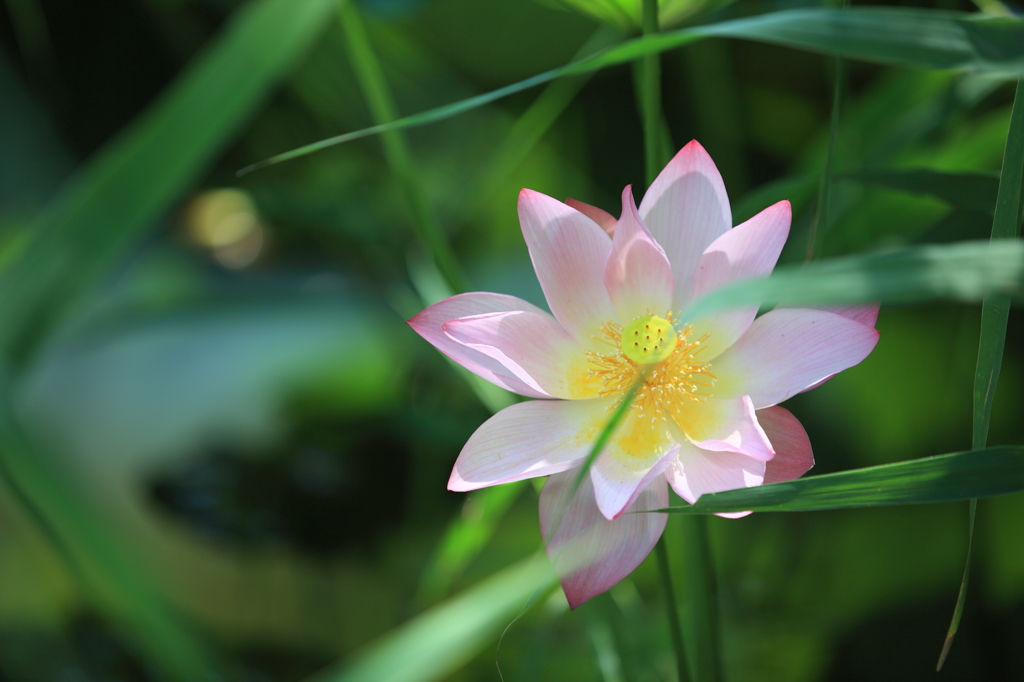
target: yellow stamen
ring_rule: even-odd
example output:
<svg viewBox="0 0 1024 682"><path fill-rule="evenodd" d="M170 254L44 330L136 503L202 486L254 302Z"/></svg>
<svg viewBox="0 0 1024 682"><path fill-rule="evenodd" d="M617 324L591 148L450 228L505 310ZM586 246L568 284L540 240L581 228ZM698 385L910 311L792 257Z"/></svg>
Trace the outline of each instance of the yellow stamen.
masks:
<svg viewBox="0 0 1024 682"><path fill-rule="evenodd" d="M704 402L709 398L716 378L710 371L711 363L696 360L708 335L690 342L691 327L687 325L680 333L672 324L673 313L667 313L665 318L649 316L633 321L625 330L617 323L608 322L601 326L597 340L608 347L607 352L587 351L590 368L587 376L600 380L598 394L602 397L623 394L630 388L642 370L646 372L643 383L635 395L632 407L643 417L651 416L652 422L674 413L688 401ZM646 336L649 331L661 332L647 345L631 346L633 336Z"/></svg>

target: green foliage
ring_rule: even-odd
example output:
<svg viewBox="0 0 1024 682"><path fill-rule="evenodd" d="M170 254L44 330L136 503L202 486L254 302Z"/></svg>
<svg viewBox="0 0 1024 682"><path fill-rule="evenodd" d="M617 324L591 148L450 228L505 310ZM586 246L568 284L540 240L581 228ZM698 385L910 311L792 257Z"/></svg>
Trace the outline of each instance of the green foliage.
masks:
<svg viewBox="0 0 1024 682"><path fill-rule="evenodd" d="M59 3L9 2L15 65L0 62L0 668L5 679L121 678L82 654L48 655L93 641L89 617L111 626L126 670L159 670L168 679L491 679L496 657L507 679L666 679L673 677L672 648L652 558L610 593L569 614L546 562L537 558L536 498L526 483L476 492L465 501L443 489L448 470L468 436L491 413L516 399L460 369L454 372L400 322L472 280L479 287L542 302L516 225L514 195L523 186L614 208L616 192L644 179L642 120L648 160L696 136L719 162L739 222L781 198L794 203L793 231L783 262L767 280L742 281L695 302L690 314L739 306L883 302L879 351L853 371L790 406L811 433L819 468L827 473L781 484L704 496L692 507L674 506L662 550L677 584L695 679L836 680L863 663L865 680L912 656L913 647L865 662L856 645L859 626L879 631L918 604L939 604L929 623L946 618L968 536L956 513L938 503L999 496L979 504L980 533L968 537L985 598L972 602L990 627L1021 607L1024 559L1015 540L1024 486L1019 407L1024 398L1016 302L1024 294L1024 251L1018 238L1022 165L1021 106L1010 112L1007 81L1024 73L1024 21L900 7L806 8L729 19L763 6L719 12L712 24L663 29L723 3L659 2L659 26L624 41L623 32L642 28L639 1L554 3L607 23L599 29L572 13L516 1L362 2L254 0L225 17L224 6L152 0L126 13L124 35L112 41L108 28L83 25L82 40L157 43L166 71L146 71L151 61L125 48L148 79L133 106L116 97L133 87L113 62L98 75L74 69L76 58L96 71L100 49L73 41ZM189 222L194 203L208 189L238 184L267 239L254 266L228 266ZM815 190L831 146L834 170L826 233L816 263L801 266L810 236ZM958 636L976 639L953 651L947 673L970 678L982 656L987 674L1009 679L969 619ZM831 89L819 55L842 57L851 72L837 125L827 123ZM308 157L235 180L235 169L287 148L273 160ZM854 510L823 515L756 514L740 522L708 516L733 511ZM703 627L718 609L724 667L716 672L714 626ZM974 450L968 451L969 386L975 377ZM640 108L629 72L618 67L641 60ZM599 454L624 407L610 418L587 463ZM38 637L46 657L25 653L20 637ZM523 60L499 60L497 43L523 53ZM941 632L921 632L928 660ZM539 63L538 75L491 92ZM341 142L356 142L322 155L307 154ZM78 131L103 120L91 138Z"/></svg>
<svg viewBox="0 0 1024 682"><path fill-rule="evenodd" d="M669 508L668 513L705 514L745 511L815 511L850 508L914 504L932 504L1009 494L1024 491L1024 447L994 447L988 449L948 454L825 475L807 477L793 481L704 495L693 505Z"/></svg>

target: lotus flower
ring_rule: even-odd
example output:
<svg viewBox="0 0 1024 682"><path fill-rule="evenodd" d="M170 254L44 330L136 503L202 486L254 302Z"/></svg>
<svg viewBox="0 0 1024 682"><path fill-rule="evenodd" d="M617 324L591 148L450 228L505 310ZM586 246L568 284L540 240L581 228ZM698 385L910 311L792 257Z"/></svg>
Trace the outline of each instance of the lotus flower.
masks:
<svg viewBox="0 0 1024 682"><path fill-rule="evenodd" d="M551 313L513 296L491 293L462 293L432 305L409 321L413 329L454 361L501 387L530 398L496 413L471 436L455 463L448 489L462 491L547 475L539 503L541 529L570 605L574 607L612 587L635 569L649 553L666 526L665 514L635 513L668 507L668 485L690 504L709 493L798 478L814 464L808 436L796 418L777 404L862 361L877 344L877 306L824 309L778 308L756 318L757 308L735 309L695 319L680 317L691 301L736 279L766 276L774 267L790 230L791 206L783 200L734 228L725 186L709 155L695 140L682 149L658 176L636 208L630 187L624 188L620 218L576 201L563 202L524 188L518 199L519 218L531 258ZM579 467L624 396L636 381L642 381L626 414L572 500L568 499Z"/></svg>

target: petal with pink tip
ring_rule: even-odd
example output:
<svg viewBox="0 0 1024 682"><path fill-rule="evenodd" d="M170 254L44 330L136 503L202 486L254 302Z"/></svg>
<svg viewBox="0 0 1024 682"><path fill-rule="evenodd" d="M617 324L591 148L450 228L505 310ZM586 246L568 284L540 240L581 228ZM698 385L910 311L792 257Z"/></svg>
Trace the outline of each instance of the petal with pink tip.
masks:
<svg viewBox="0 0 1024 682"><path fill-rule="evenodd" d="M602 209L571 198L567 198L565 203L590 218L596 223L610 236L614 235L615 228L618 221L613 215Z"/></svg>
<svg viewBox="0 0 1024 682"><path fill-rule="evenodd" d="M561 472L579 465L586 458L594 441L609 418L609 407L613 398L593 400L556 401L529 401L507 407L483 423L466 443L455 464L448 485L450 491L467 491L498 484Z"/></svg>
<svg viewBox="0 0 1024 682"><path fill-rule="evenodd" d="M670 435L665 420L651 415L642 416L634 406L629 412L612 436L604 451L591 466L590 471L598 507L606 518L613 519L623 513L641 491L670 465L678 445Z"/></svg>
<svg viewBox="0 0 1024 682"><path fill-rule="evenodd" d="M695 299L735 280L764 276L772 272L788 236L791 220L791 207L789 201L781 201L718 237L703 253L699 262L691 298ZM691 327L691 338L698 339L706 336L700 356L703 361L711 360L736 342L750 326L757 314L757 305L746 308L728 311L697 320L688 321Z"/></svg>
<svg viewBox="0 0 1024 682"><path fill-rule="evenodd" d="M569 604L573 608L608 590L630 574L648 555L664 531L667 514L643 513L668 507L668 487L663 477L658 477L642 490L625 514L613 520L606 519L597 507L592 486L584 479L570 503L568 499L578 471L573 470L551 476L540 493L539 504L540 524L548 555L553 562Z"/></svg>
<svg viewBox="0 0 1024 682"><path fill-rule="evenodd" d="M428 307L407 322L420 335L448 357L478 375L505 389L530 397L549 398L553 396L536 389L514 376L497 360L456 341L444 333L442 324L453 319L494 312L523 311L534 314L548 315L545 311L519 298L500 294L478 292L456 295Z"/></svg>
<svg viewBox="0 0 1024 682"><path fill-rule="evenodd" d="M627 185L622 194L622 213L614 232L612 250L605 269L604 282L620 321L624 326L638 317L650 314L663 315L671 309L673 290L672 268L666 255L640 219L632 196L631 187Z"/></svg>
<svg viewBox="0 0 1024 682"><path fill-rule="evenodd" d="M875 303L873 304L839 306L818 306L816 309L834 313L872 327L876 325L877 320L881 304Z"/></svg>
<svg viewBox="0 0 1024 682"><path fill-rule="evenodd" d="M812 308L834 313L872 327L875 327L880 307L879 303L874 304L839 306L822 306ZM819 387L831 379L835 375L831 375L818 382L802 391L806 392Z"/></svg>
<svg viewBox="0 0 1024 682"><path fill-rule="evenodd" d="M775 449L776 455L767 465L764 480L765 484L798 479L814 465L814 459L809 439L806 432L796 417L783 407L773 406L756 412L758 420Z"/></svg>
<svg viewBox="0 0 1024 682"><path fill-rule="evenodd" d="M524 189L519 196L518 210L522 229L536 273L552 313L567 332L583 345L590 345L600 325L614 318L614 308L604 286L604 271L613 243L596 223L572 207L540 193Z"/></svg>
<svg viewBox="0 0 1024 682"><path fill-rule="evenodd" d="M744 396L737 399L709 399L705 402L689 401L672 410L672 417L688 441L704 450L739 453L763 461L770 461L775 455L772 445L758 421L750 397Z"/></svg>
<svg viewBox="0 0 1024 682"><path fill-rule="evenodd" d="M543 312L521 311L510 311L484 314L450 320L441 325L444 333L450 338L499 362L506 371L507 378L518 380L540 393L561 398L584 398L597 397L596 389L585 394L580 391L586 384L576 379L586 378L588 366L585 352L558 324L551 315Z"/></svg>
<svg viewBox="0 0 1024 682"><path fill-rule="evenodd" d="M876 345L879 335L875 329L833 313L815 310L795 309L774 309L757 319L738 342L714 361L711 370L717 378L714 388L716 398L730 398L749 395L756 409L772 406L838 372L857 364L867 357Z"/></svg>
<svg viewBox="0 0 1024 682"><path fill-rule="evenodd" d="M702 494L761 485L764 480L766 463L738 453L705 450L689 443L681 443L678 455L666 472L666 478L678 495L693 505ZM733 516L746 515L745 512Z"/></svg>
<svg viewBox="0 0 1024 682"><path fill-rule="evenodd" d="M699 143L691 140L665 167L645 194L639 208L641 218L666 253L671 263L674 282L673 310L682 310L687 304L701 255L712 242L732 227L731 208L722 178L710 157Z"/></svg>

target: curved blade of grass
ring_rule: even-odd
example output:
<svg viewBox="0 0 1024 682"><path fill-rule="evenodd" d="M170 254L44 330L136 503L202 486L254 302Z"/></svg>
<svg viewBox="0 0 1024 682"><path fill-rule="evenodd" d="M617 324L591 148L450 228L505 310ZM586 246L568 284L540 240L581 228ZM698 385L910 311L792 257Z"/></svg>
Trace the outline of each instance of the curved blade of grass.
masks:
<svg viewBox="0 0 1024 682"><path fill-rule="evenodd" d="M815 511L851 508L941 503L996 496L1024 491L1024 446L1000 446L985 449L954 453L742 489L704 495L693 505L658 510L666 513L701 514L747 511Z"/></svg>
<svg viewBox="0 0 1024 682"><path fill-rule="evenodd" d="M386 159L401 188L412 215L412 222L419 239L432 255L451 289L459 294L469 289L467 280L437 218L429 206L419 181L419 177L404 135L401 131L393 130L381 134ZM371 45L359 10L353 2L345 1L339 5L338 13L351 63L374 120L380 125L398 118L397 108L379 61Z"/></svg>
<svg viewBox="0 0 1024 682"><path fill-rule="evenodd" d="M407 623L384 635L347 662L310 678L310 682L424 682L447 678L494 638L510 617L521 611L524 603L547 593L555 585L554 574L545 558L538 555L526 559L489 577L473 587L417 616Z"/></svg>
<svg viewBox="0 0 1024 682"><path fill-rule="evenodd" d="M747 305L778 304L791 306L865 302L912 303L933 300L979 301L986 296L998 293L1016 299L1024 298L1024 243L1007 240L1000 242L976 241L942 245L922 245L820 261L801 267L780 267L768 278L739 281L712 292L697 301L683 313L683 319L693 319L720 309Z"/></svg>
<svg viewBox="0 0 1024 682"><path fill-rule="evenodd" d="M451 522L436 550L423 572L417 596L419 603L430 603L446 594L453 583L463 572L472 559L476 557L493 535L498 524L529 484L525 480L491 487L474 492L464 503L463 512Z"/></svg>
<svg viewBox="0 0 1024 682"><path fill-rule="evenodd" d="M217 38L147 110L98 153L34 223L32 241L20 259L7 268L0 284L0 348L23 359L75 297L100 277L120 255L176 201L226 143L325 26L336 4L335 0L254 0L236 14Z"/></svg>
<svg viewBox="0 0 1024 682"><path fill-rule="evenodd" d="M1000 372L1004 349L1010 303L1010 298L1002 293L984 297L978 355L973 395L972 449L978 450L986 447L993 400ZM1022 184L1024 180L1024 80L1018 80L1004 154L993 218L992 241L1015 239L1019 233ZM977 501L973 498L970 503L968 553L961 585L953 615L936 668L940 671L949 652L960 623L969 582Z"/></svg>
<svg viewBox="0 0 1024 682"><path fill-rule="evenodd" d="M496 90L390 122L318 141L253 164L239 171L239 176L273 164L293 159L336 145L392 130L426 125L446 119L563 76L579 75L665 51L708 37L727 37L765 42L831 55L885 64L931 69L962 69L1012 75L1024 75L1024 21L1017 19L982 19L965 13L906 8L871 7L843 10L819 8L794 9L649 35L622 43L594 55Z"/></svg>
<svg viewBox="0 0 1024 682"><path fill-rule="evenodd" d="M999 183L999 176L995 174L976 172L949 172L923 168L912 169L886 169L868 170L838 176L843 179L856 181L914 194L928 195L941 200L956 208L993 215Z"/></svg>

